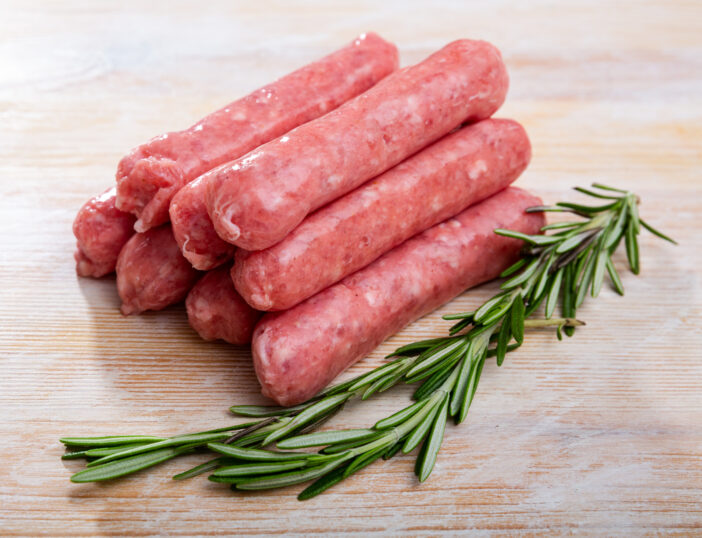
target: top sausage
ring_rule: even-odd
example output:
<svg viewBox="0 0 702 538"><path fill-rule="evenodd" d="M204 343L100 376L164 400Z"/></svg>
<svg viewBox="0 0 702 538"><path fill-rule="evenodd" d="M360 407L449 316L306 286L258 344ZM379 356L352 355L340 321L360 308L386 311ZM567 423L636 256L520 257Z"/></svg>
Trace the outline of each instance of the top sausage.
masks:
<svg viewBox="0 0 702 538"><path fill-rule="evenodd" d="M168 221L168 208L172 197L181 187L218 165L239 157L258 146L283 134L295 127L322 115L369 88L397 68L398 56L396 47L373 33L362 35L347 46L282 78L211 114L187 130L164 134L134 149L120 162L117 172L117 207L138 216L135 226L137 231L143 231Z"/></svg>
<svg viewBox="0 0 702 538"><path fill-rule="evenodd" d="M465 121L476 121L491 116L505 100L508 84L508 76L499 51L492 45L482 41L461 40L451 43L419 64L400 70L366 92L327 115L303 125L222 168L208 182L207 205L216 231L225 240L247 250L264 249L280 241L312 211L348 192L369 179L383 172L444 135Z"/></svg>

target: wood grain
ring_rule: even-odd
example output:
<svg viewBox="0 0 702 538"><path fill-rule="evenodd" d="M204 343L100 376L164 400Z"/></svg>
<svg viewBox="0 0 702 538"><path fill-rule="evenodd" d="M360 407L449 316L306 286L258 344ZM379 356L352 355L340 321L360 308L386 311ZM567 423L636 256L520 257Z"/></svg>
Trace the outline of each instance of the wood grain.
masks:
<svg viewBox="0 0 702 538"><path fill-rule="evenodd" d="M702 328L700 212L702 208L702 4L696 1L642 2L418 2L324 1L296 2L3 2L0 19L0 242L0 437L0 534L29 536L386 533L396 535L442 535L472 530L492 534L700 534L702 521ZM579 312L589 325L561 344L548 331L529 333L526 344L501 367L487 366L468 421L459 428L449 427L435 473L420 487L411 473L413 455L375 464L314 501L296 502L297 486L279 492L240 495L201 479L175 484L168 477L196 461L195 457L107 485L74 485L67 480L80 463L60 461L59 436L152 432L168 434L227 425L229 404L262 401L246 350L200 341L187 326L182 307L126 319L119 314L113 279L89 280L74 277L71 221L82 202L111 183L118 158L129 148L162 131L183 128L211 110L371 29L398 43L404 64L416 61L456 37L484 37L501 47L513 82L501 115L523 121L532 139L535 159L519 183L551 201L574 197L569 187L600 180L640 192L642 215L680 241L678 248L642 236L642 276L624 275L624 299L607 289ZM375 366L395 346L446 330L441 313L472 308L496 288L493 283L466 294L390 339L350 374ZM408 392L401 389L378 398L374 405L354 406L334 421L335 426L363 426L405 404Z"/></svg>

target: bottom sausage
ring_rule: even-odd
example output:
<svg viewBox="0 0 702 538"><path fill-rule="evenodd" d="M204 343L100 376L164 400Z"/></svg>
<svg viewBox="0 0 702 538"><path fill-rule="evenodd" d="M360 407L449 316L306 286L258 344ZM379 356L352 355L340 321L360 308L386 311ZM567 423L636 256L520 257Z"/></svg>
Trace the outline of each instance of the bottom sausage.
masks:
<svg viewBox="0 0 702 538"><path fill-rule="evenodd" d="M186 306L189 323L194 330L205 340L221 339L232 344L241 345L250 343L254 327L262 313L250 307L236 291L230 276L231 263L205 274L192 289L186 298Z"/></svg>
<svg viewBox="0 0 702 538"><path fill-rule="evenodd" d="M122 301L121 312L126 315L137 313L147 310L159 310L184 299L198 278L199 274L182 255L174 238L170 225L164 225L135 235L126 243L119 255L116 267L118 292Z"/></svg>
<svg viewBox="0 0 702 538"><path fill-rule="evenodd" d="M468 288L494 278L517 259L523 242L493 234L494 228L506 228L529 234L536 233L545 221L543 215L523 212L527 207L541 204L538 198L518 188L509 188L451 218L425 231L392 250L371 264L287 311L266 314L255 329L252 346L255 369L264 394L284 406L297 404L313 396L345 369L363 357L388 337L412 321L430 312Z"/></svg>
<svg viewBox="0 0 702 538"><path fill-rule="evenodd" d="M76 250L74 256L76 263L76 271L79 276L96 278L101 277L114 271L118 256L123 246L134 233L134 223L136 219L133 215L123 212L116 208L116 188L112 187L100 195L94 197L84 204L78 212L73 224L73 232L77 240Z"/></svg>

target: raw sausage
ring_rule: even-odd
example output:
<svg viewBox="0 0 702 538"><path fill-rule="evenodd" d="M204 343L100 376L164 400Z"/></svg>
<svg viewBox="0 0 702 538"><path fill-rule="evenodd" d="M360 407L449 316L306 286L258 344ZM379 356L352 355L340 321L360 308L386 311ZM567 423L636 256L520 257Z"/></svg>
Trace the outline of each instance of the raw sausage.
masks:
<svg viewBox="0 0 702 538"><path fill-rule="evenodd" d="M545 221L541 213L526 214L524 208L542 203L538 198L520 189L511 187L408 240L366 267L289 310L265 315L255 329L252 346L255 369L264 394L282 405L294 405L312 397L342 371L368 353L384 340L412 321L430 312L468 288L493 278L517 259L523 242L495 235L494 228L506 228L531 234L537 232Z"/></svg>
<svg viewBox="0 0 702 538"><path fill-rule="evenodd" d="M218 165L234 159L301 124L318 117L371 87L397 67L397 48L374 33L362 35L349 45L278 80L215 112L187 130L165 134L133 149L119 164L116 176L118 188L117 208L138 215L135 227L138 232L168 221L168 205L173 196L180 188L200 175Z"/></svg>
<svg viewBox="0 0 702 538"><path fill-rule="evenodd" d="M117 173L118 195L117 206L140 217L134 225L138 232L167 221L169 204L174 194L183 186L203 173L218 165L236 158L297 126L325 113L366 90L397 68L398 58L396 47L372 33L362 35L347 46L282 78L215 112L187 130L162 135L134 149L120 162Z"/></svg>
<svg viewBox="0 0 702 538"><path fill-rule="evenodd" d="M121 211L116 208L116 188L112 187L100 195L92 198L81 207L73 223L73 232L77 240L76 250L74 256L76 263L76 271L79 276L98 278L114 271L119 253L124 245L134 233L133 227L135 219L133 215Z"/></svg>
<svg viewBox="0 0 702 538"><path fill-rule="evenodd" d="M206 191L206 182L216 169L204 174L184 187L174 196L169 209L170 218L175 238L183 254L197 270L210 270L222 264L232 257L235 247L221 239L217 234L208 213L205 201Z"/></svg>
<svg viewBox="0 0 702 538"><path fill-rule="evenodd" d="M537 232L545 221L541 213L526 214L524 208L542 203L538 198L522 190L511 187L408 240L363 269L289 310L265 315L255 329L252 344L255 369L264 394L282 405L294 405L311 397L333 380L335 376L368 353L384 340L412 321L430 312L468 288L493 278L517 259L523 242L493 234L495 228L506 228L531 234Z"/></svg>
<svg viewBox="0 0 702 538"><path fill-rule="evenodd" d="M226 265L206 273L191 290L186 299L186 306L189 323L196 332L205 340L221 339L232 344L241 345L250 343L254 327L262 313L251 308L236 291L229 275L230 265Z"/></svg>
<svg viewBox="0 0 702 538"><path fill-rule="evenodd" d="M238 250L232 276L237 289L250 305L259 310L281 310L289 308L368 264L384 253L416 234L457 214L469 206L498 192L514 181L526 167L530 158L530 144L526 132L519 124L511 120L488 119L469 126L449 135L388 171L309 216L282 241L265 250L253 252ZM310 267L314 272L314 278L310 278Z"/></svg>
<svg viewBox="0 0 702 538"><path fill-rule="evenodd" d="M220 169L208 182L208 210L218 234L225 240L245 250L262 250L280 241L312 211L350 191L367 180L383 172L444 135L465 121L476 121L491 116L504 101L508 85L507 73L499 52L494 46L482 41L461 40L451 43L419 64L400 70L363 94L324 116L301 126Z"/></svg>
<svg viewBox="0 0 702 538"><path fill-rule="evenodd" d="M207 187L206 182L219 168L215 168L183 187L173 196L169 209L169 214L174 234L183 254L197 270L210 270L229 260L233 255L234 247L219 237L208 214L205 199ZM391 50L387 49L384 54L391 54Z"/></svg>
<svg viewBox="0 0 702 538"><path fill-rule="evenodd" d="M126 243L119 255L116 266L118 294L122 300L121 312L126 315L138 313L147 310L159 310L184 299L197 280L199 274L182 255L174 238L170 225L166 224L143 233L137 233Z"/></svg>
<svg viewBox="0 0 702 538"><path fill-rule="evenodd" d="M232 344L241 345L250 343L254 327L262 313L250 307L236 291L230 276L230 265L226 265L208 272L200 279L187 296L186 303L187 314L190 325L203 339L210 340L221 339Z"/></svg>

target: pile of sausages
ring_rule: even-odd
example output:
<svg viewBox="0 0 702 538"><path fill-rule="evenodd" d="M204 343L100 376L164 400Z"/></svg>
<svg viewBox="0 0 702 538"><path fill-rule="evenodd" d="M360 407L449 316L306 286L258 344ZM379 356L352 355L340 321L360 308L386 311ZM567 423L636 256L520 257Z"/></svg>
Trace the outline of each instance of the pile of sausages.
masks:
<svg viewBox="0 0 702 538"><path fill-rule="evenodd" d="M398 69L397 47L372 33L362 35L347 46L284 77L211 114L187 130L167 133L133 149L118 165L115 186L84 204L72 226L77 240L76 263L79 276L100 277L114 271L124 314L161 309L185 299L190 325L205 339L222 339L235 345L251 344L256 372L265 394L284 406L307 400L390 335L474 285L492 279L519 257L520 242L493 234L497 227L535 234L544 223L541 214L526 214L523 209L542 202L522 189L510 187L530 162L530 143L524 130L516 121L491 118L505 100L509 79L499 51L488 42L469 40L454 41L416 65Z"/></svg>

